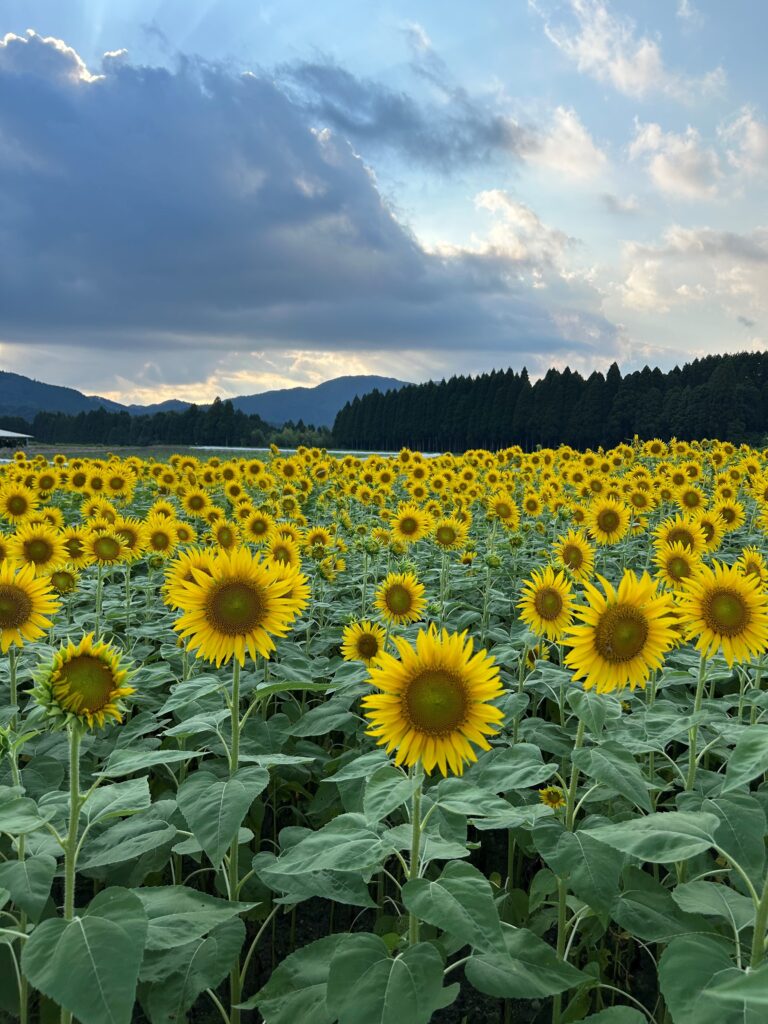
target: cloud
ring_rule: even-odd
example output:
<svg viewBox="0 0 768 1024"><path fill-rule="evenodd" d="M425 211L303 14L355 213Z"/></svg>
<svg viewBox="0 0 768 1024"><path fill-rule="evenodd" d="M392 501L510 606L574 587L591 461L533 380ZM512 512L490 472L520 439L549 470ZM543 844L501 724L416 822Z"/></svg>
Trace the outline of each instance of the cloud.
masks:
<svg viewBox="0 0 768 1024"><path fill-rule="evenodd" d="M754 108L745 105L734 118L720 126L719 135L726 147L727 160L734 170L748 176L764 175L768 170L768 124L759 118Z"/></svg>
<svg viewBox="0 0 768 1024"><path fill-rule="evenodd" d="M662 192L672 197L689 200L706 200L716 196L719 182L722 177L719 158L715 150L704 146L698 132L689 126L684 133L664 132L658 124L635 122L635 137L629 148L629 159L646 158L648 173L655 186Z"/></svg>
<svg viewBox="0 0 768 1024"><path fill-rule="evenodd" d="M603 206L611 213L619 215L630 215L635 214L639 211L640 205L636 196L632 194L625 197L618 196L611 193L603 193L600 197Z"/></svg>
<svg viewBox="0 0 768 1024"><path fill-rule="evenodd" d="M748 233L717 231L707 227L694 229L676 225L668 228L657 246L631 242L625 245L624 255L626 274L621 290L624 303L629 308L660 313L702 302L713 304L735 316L746 326L745 320L768 314L768 227L759 227Z"/></svg>
<svg viewBox="0 0 768 1024"><path fill-rule="evenodd" d="M621 93L639 99L654 93L661 93L677 100L687 102L722 89L725 79L723 70L717 67L700 78L669 70L664 63L659 43L645 35L639 35L634 20L614 14L604 0L569 0L568 6L572 17L569 24L555 24L544 14L546 35L579 70L601 82L609 83ZM534 9L540 10L540 0L528 0Z"/></svg>
<svg viewBox="0 0 768 1024"><path fill-rule="evenodd" d="M748 329L753 329L756 325L756 321L742 315L737 316L737 321L742 325Z"/></svg>
<svg viewBox="0 0 768 1024"><path fill-rule="evenodd" d="M133 65L124 54L106 59L99 74L92 74L70 46L32 34L6 37L0 49L0 334L4 362L40 376L61 366L60 380L108 391L118 375L142 388L178 383L191 388L244 364L254 373L275 373L264 362L288 352L315 352L332 377L341 356L412 379L411 366L507 364L514 353L611 352L619 332L601 313L601 296L587 278L570 270L556 232L510 206L484 210L503 227L505 242L448 252L427 250L382 198L373 173L338 129L320 128L268 72L235 74L227 67L186 56L173 69ZM512 232L526 251L515 254Z"/></svg>
<svg viewBox="0 0 768 1024"><path fill-rule="evenodd" d="M590 180L598 176L607 168L608 160L606 155L597 145L573 109L559 106L554 111L551 125L537 136L531 134L522 148L522 156L529 162L568 176L570 180Z"/></svg>

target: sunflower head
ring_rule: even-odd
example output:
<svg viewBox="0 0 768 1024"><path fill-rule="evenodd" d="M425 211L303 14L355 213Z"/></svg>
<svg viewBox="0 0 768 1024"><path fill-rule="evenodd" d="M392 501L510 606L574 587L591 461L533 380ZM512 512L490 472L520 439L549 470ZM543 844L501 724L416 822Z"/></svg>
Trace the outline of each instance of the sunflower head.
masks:
<svg viewBox="0 0 768 1024"><path fill-rule="evenodd" d="M343 658L348 661L362 661L367 667L383 652L386 636L386 630L380 625L366 620L346 626L343 632L341 650Z"/></svg>
<svg viewBox="0 0 768 1024"><path fill-rule="evenodd" d="M362 702L369 725L368 733L390 753L396 749L396 764L416 765L420 761L428 774L438 765L443 775L463 773L465 763L477 759L472 743L489 750L487 737L498 732L504 714L490 702L502 695L498 666L485 650L473 654L473 641L464 634L451 634L431 628L419 631L414 646L399 637L394 640L400 659L384 652L369 667L369 682L380 691L363 698Z"/></svg>
<svg viewBox="0 0 768 1024"><path fill-rule="evenodd" d="M0 649L4 654L12 644L21 647L24 642L39 639L52 624L50 617L58 610L59 603L47 578L43 577L36 578L35 569L31 564L19 566L12 562L0 563Z"/></svg>
<svg viewBox="0 0 768 1024"><path fill-rule="evenodd" d="M402 574L390 573L381 584L376 593L375 605L385 620L397 624L404 624L417 621L422 617L426 606L425 589L412 572Z"/></svg>
<svg viewBox="0 0 768 1024"><path fill-rule="evenodd" d="M542 571L533 570L530 580L526 581L523 587L522 596L517 606L520 610L520 618L536 634L555 641L560 639L563 632L571 623L574 604L572 593L572 586L562 571L556 573L550 565Z"/></svg>
<svg viewBox="0 0 768 1024"><path fill-rule="evenodd" d="M566 800L563 788L552 785L538 790L540 802L556 811L566 805Z"/></svg>
<svg viewBox="0 0 768 1024"><path fill-rule="evenodd" d="M76 645L71 641L57 652L49 663L43 667L37 675L32 695L57 728L74 721L89 729L103 726L108 719L121 723L124 710L123 699L135 692L134 688L126 685L128 670L121 665L121 657L118 651L103 641L95 642L93 633L83 637Z"/></svg>

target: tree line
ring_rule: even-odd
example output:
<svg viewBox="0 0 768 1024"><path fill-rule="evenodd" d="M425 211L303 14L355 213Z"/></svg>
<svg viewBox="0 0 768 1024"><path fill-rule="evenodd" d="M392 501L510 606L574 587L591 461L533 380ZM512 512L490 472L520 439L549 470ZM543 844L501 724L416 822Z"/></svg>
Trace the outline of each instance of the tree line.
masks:
<svg viewBox="0 0 768 1024"><path fill-rule="evenodd" d="M0 417L0 428L32 435L37 442L68 444L96 444L111 447L125 446L172 445L240 446L261 447L274 443L281 447L294 447L301 444L327 446L332 442L329 429L289 422L278 428L269 425L256 414L247 414L234 408L231 401L216 398L210 406L191 405L182 412L172 411L133 416L126 411L108 412L104 408L76 414L38 412L31 422L18 417Z"/></svg>
<svg viewBox="0 0 768 1024"><path fill-rule="evenodd" d="M492 450L516 444L530 451L538 445L550 447L566 444L579 448L616 445L633 437L693 440L706 437L739 442L760 443L768 431L768 352L706 356L666 372L648 367L623 376L614 362L605 375L597 370L585 378L576 371L551 369L533 384L526 369L495 371L477 376L455 376L448 380L410 385L383 393L377 390L347 403L337 416L333 428L333 443L344 448L396 450L403 446L428 451L459 451L480 447Z"/></svg>

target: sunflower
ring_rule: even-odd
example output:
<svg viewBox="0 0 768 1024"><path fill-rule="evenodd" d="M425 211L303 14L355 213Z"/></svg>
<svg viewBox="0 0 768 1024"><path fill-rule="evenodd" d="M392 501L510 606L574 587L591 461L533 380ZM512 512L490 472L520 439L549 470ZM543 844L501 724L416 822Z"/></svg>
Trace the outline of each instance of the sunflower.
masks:
<svg viewBox="0 0 768 1024"><path fill-rule="evenodd" d="M170 562L165 572L164 594L170 595L177 586L184 583L195 583L195 577L193 570L198 570L211 576L215 553L214 549L197 547L188 548ZM172 608L176 607L172 599L167 595L164 602Z"/></svg>
<svg viewBox="0 0 768 1024"><path fill-rule="evenodd" d="M71 526L64 529L62 535L63 542L67 552L67 563L76 568L83 568L93 561L87 550L86 539L88 531L85 527Z"/></svg>
<svg viewBox="0 0 768 1024"><path fill-rule="evenodd" d="M35 577L35 567L30 564L19 566L11 562L0 563L0 649L5 654L12 644L21 647L25 641L32 641L41 637L52 624L50 618L60 606L46 577Z"/></svg>
<svg viewBox="0 0 768 1024"><path fill-rule="evenodd" d="M367 666L380 655L384 649L386 630L380 625L366 620L346 626L343 631L341 651L343 658L348 661L362 661Z"/></svg>
<svg viewBox="0 0 768 1024"><path fill-rule="evenodd" d="M414 543L427 535L430 530L431 524L430 516L414 503L400 506L390 521L390 528L394 537L403 543L408 544Z"/></svg>
<svg viewBox="0 0 768 1024"><path fill-rule="evenodd" d="M417 621L422 618L426 603L423 586L412 572L402 574L390 573L380 585L376 593L375 605L386 621L397 624L405 624Z"/></svg>
<svg viewBox="0 0 768 1024"><path fill-rule="evenodd" d="M147 526L135 517L119 517L114 524L112 532L122 541L125 548L126 560L134 560L140 557L145 551L147 547Z"/></svg>
<svg viewBox="0 0 768 1024"><path fill-rule="evenodd" d="M146 553L164 558L171 557L178 545L178 537L175 519L161 514L148 515L145 525Z"/></svg>
<svg viewBox="0 0 768 1024"><path fill-rule="evenodd" d="M75 569L65 566L54 570L48 576L52 589L60 596L66 596L75 592L79 584L79 573Z"/></svg>
<svg viewBox="0 0 768 1024"><path fill-rule="evenodd" d="M683 590L678 599L680 619L687 638L692 641L704 657L710 657L721 649L729 668L736 661L741 662L764 653L768 647L768 599L757 577L741 575L738 568L714 561L712 567L702 564L695 575L683 581Z"/></svg>
<svg viewBox="0 0 768 1024"><path fill-rule="evenodd" d="M305 598L291 593L295 583L290 576L281 577L245 547L231 551L221 550L214 557L209 574L198 569L191 570L195 580L189 583L181 582L170 588L166 600L185 612L173 625L181 636L190 640L190 647L197 650L197 657L216 662L217 666L234 658L243 666L247 650L254 660L258 654L266 658L275 646L272 636L285 636L291 622L304 606Z"/></svg>
<svg viewBox="0 0 768 1024"><path fill-rule="evenodd" d="M597 543L603 545L612 545L618 543L628 532L630 524L630 511L624 503L611 498L602 498L592 502L588 509L586 519L586 525L590 533Z"/></svg>
<svg viewBox="0 0 768 1024"><path fill-rule="evenodd" d="M313 527L306 532L304 539L305 546L309 548L318 547L327 547L331 545L333 541L332 533L324 527Z"/></svg>
<svg viewBox="0 0 768 1024"><path fill-rule="evenodd" d="M17 532L10 539L8 547L8 557L22 564L32 565L37 575L48 574L51 570L63 564L68 560L63 538L56 530L47 525L37 525L25 524L18 527Z"/></svg>
<svg viewBox="0 0 768 1024"><path fill-rule="evenodd" d="M570 530L568 533L558 538L554 545L553 552L556 565L566 570L578 580L585 580L590 578L594 571L594 550L583 535L579 531Z"/></svg>
<svg viewBox="0 0 768 1024"><path fill-rule="evenodd" d="M94 562L103 566L114 565L125 561L127 552L126 546L121 538L112 531L90 531L85 536L84 542L86 554L90 562Z"/></svg>
<svg viewBox="0 0 768 1024"><path fill-rule="evenodd" d="M719 515L724 524L723 529L727 532L731 532L736 530L744 523L746 515L744 505L738 501L732 500L721 500L715 503L712 510Z"/></svg>
<svg viewBox="0 0 768 1024"><path fill-rule="evenodd" d="M443 550L450 550L463 548L466 543L469 530L469 526L454 516L439 518L435 523L433 529L433 538L436 544Z"/></svg>
<svg viewBox="0 0 768 1024"><path fill-rule="evenodd" d="M507 491L499 491L490 496L488 500L488 515L501 521L503 525L509 529L514 530L518 528L520 513L514 501Z"/></svg>
<svg viewBox="0 0 768 1024"><path fill-rule="evenodd" d="M223 518L222 518L213 524L210 533L214 544L221 550L235 550L239 545L239 533L237 523Z"/></svg>
<svg viewBox="0 0 768 1024"><path fill-rule="evenodd" d="M38 498L33 490L18 484L8 484L0 488L0 515L14 524L22 522L28 515L36 510L38 506Z"/></svg>
<svg viewBox="0 0 768 1024"><path fill-rule="evenodd" d="M464 633L451 635L444 629L440 634L433 626L418 633L414 646L401 638L394 639L400 659L385 652L369 667L369 682L381 692L365 696L361 702L370 725L367 732L390 753L397 748L396 764L414 765L420 761L428 774L437 766L444 776L450 771L462 775L465 763L478 760L472 743L486 750L491 748L486 737L498 733L504 713L489 702L503 695L498 666L485 650L473 654L473 640Z"/></svg>
<svg viewBox="0 0 768 1024"><path fill-rule="evenodd" d="M557 786L549 786L538 790L539 798L543 804L555 810L562 808L566 805L566 800L564 792L562 788Z"/></svg>
<svg viewBox="0 0 768 1024"><path fill-rule="evenodd" d="M735 563L735 567L745 576L754 576L764 585L768 580L768 567L765 558L758 548L750 546L742 549L741 554Z"/></svg>
<svg viewBox="0 0 768 1024"><path fill-rule="evenodd" d="M278 535L274 535L267 546L266 551L266 555L271 561L278 562L291 567L300 568L301 564L301 556L298 543L287 537L282 537Z"/></svg>
<svg viewBox="0 0 768 1024"><path fill-rule="evenodd" d="M184 511L189 515L203 518L211 505L211 501L209 496L205 490L201 488L192 488L184 491L181 495L181 504Z"/></svg>
<svg viewBox="0 0 768 1024"><path fill-rule="evenodd" d="M707 511L703 511L694 515L694 522L700 527L704 534L706 550L711 552L717 550L720 545L724 532L724 522L717 512Z"/></svg>
<svg viewBox="0 0 768 1024"><path fill-rule="evenodd" d="M125 685L129 670L122 667L120 653L102 640L94 644L94 633L83 637L77 645L70 641L55 654L52 661L38 673L33 694L38 703L60 725L75 721L89 728L102 727L108 718L121 723L124 710L121 699L135 693L134 687Z"/></svg>
<svg viewBox="0 0 768 1024"><path fill-rule="evenodd" d="M701 556L693 552L679 541L671 544L667 543L658 546L654 556L654 563L657 567L655 575L666 586L673 589L678 589L682 586L683 580L695 574L701 562Z"/></svg>
<svg viewBox="0 0 768 1024"><path fill-rule="evenodd" d="M564 630L570 626L573 616L574 603L571 584L562 571L556 574L550 565L542 571L533 570L530 580L524 582L521 600L516 604L520 611L520 619L537 635L555 641L561 638Z"/></svg>
<svg viewBox="0 0 768 1024"><path fill-rule="evenodd" d="M640 578L627 569L617 589L599 575L604 594L589 582L584 584L588 605L575 611L580 623L568 631L564 640L571 648L565 659L565 664L574 670L574 680L584 678L584 689L597 688L597 692L608 692L625 687L644 686L651 671L661 666L664 655L676 642L674 610L670 596L657 592L657 588L646 572Z"/></svg>
<svg viewBox="0 0 768 1024"><path fill-rule="evenodd" d="M701 555L706 548L706 536L699 519L695 519L679 515L672 518L665 519L654 531L654 536L660 544L668 544L681 543L694 554Z"/></svg>

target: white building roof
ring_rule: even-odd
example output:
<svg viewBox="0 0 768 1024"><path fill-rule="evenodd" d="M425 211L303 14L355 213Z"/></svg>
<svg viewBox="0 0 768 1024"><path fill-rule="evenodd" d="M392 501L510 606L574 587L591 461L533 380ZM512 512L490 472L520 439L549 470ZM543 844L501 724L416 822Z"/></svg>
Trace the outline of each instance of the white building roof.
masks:
<svg viewBox="0 0 768 1024"><path fill-rule="evenodd" d="M0 429L0 438L17 438L30 439L34 436Z"/></svg>

